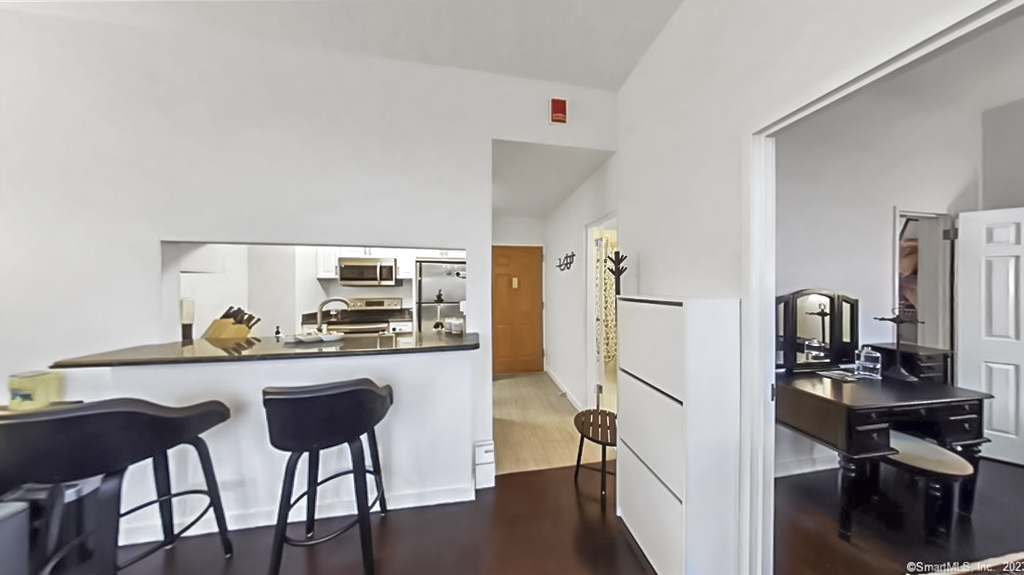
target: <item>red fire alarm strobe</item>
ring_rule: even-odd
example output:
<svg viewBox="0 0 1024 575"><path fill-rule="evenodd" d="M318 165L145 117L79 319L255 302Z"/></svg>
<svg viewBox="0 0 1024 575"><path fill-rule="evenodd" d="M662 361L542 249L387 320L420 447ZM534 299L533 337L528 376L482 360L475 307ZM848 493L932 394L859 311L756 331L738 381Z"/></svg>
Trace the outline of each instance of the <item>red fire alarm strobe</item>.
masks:
<svg viewBox="0 0 1024 575"><path fill-rule="evenodd" d="M555 124L567 124L567 100L560 98L551 98L550 103L550 123Z"/></svg>

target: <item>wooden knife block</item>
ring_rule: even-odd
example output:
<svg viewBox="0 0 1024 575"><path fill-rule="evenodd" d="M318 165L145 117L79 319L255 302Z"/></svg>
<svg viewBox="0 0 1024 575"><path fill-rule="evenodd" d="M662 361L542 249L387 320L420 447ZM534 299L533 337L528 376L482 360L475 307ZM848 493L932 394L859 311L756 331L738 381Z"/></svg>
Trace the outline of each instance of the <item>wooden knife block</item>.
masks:
<svg viewBox="0 0 1024 575"><path fill-rule="evenodd" d="M212 322L202 337L207 340L236 339L244 339L248 337L250 333L250 329L244 325L235 323L233 319L217 319Z"/></svg>

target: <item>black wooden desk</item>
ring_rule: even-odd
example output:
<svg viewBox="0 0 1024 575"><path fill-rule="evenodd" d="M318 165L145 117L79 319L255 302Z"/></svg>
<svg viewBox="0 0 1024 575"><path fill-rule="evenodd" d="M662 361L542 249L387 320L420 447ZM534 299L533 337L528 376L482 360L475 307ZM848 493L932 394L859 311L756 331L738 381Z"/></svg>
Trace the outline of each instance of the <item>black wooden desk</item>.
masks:
<svg viewBox="0 0 1024 575"><path fill-rule="evenodd" d="M839 536L849 541L852 513L860 502L861 487L870 484L877 488L879 459L897 452L889 446L889 431L895 430L933 439L940 445L965 457L975 468L974 475L964 480L961 489L960 512L968 514L972 511L980 450L980 445L988 441L983 434L983 400L993 398L987 394L927 381L913 382L863 379L852 382L844 382L813 373L784 374L776 373L777 394L777 422L838 452L840 460L840 492Z"/></svg>

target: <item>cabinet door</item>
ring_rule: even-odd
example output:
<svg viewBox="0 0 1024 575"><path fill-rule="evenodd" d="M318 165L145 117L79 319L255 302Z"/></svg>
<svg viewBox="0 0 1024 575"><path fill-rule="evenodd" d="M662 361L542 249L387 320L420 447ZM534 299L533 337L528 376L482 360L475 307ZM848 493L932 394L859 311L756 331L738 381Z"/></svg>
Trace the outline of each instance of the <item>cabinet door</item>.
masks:
<svg viewBox="0 0 1024 575"><path fill-rule="evenodd" d="M387 258L395 258L397 263L397 273L396 277L399 279L410 279L414 278L415 266L416 250L397 248L387 248L375 247L370 249L370 255L374 257Z"/></svg>
<svg viewBox="0 0 1024 575"><path fill-rule="evenodd" d="M338 279L338 249L331 247L316 247L316 267L318 279Z"/></svg>

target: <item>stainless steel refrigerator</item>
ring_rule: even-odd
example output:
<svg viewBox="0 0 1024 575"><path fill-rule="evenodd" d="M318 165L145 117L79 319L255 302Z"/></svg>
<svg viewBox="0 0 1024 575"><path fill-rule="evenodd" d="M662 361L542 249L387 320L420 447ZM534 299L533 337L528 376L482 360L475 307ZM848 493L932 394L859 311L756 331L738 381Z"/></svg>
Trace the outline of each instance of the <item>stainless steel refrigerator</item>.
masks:
<svg viewBox="0 0 1024 575"><path fill-rule="evenodd" d="M444 318L460 318L465 320L464 308L467 286L466 261L425 261L417 263L417 274L418 280L417 303L418 331L429 332L443 328Z"/></svg>

